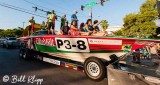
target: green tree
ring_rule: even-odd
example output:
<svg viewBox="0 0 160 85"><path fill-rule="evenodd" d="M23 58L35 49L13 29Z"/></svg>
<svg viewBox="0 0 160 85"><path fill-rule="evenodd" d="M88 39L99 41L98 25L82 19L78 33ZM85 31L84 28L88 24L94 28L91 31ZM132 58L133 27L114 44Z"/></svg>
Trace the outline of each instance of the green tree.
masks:
<svg viewBox="0 0 160 85"><path fill-rule="evenodd" d="M122 30L118 30L112 33L115 35L120 36L122 35Z"/></svg>
<svg viewBox="0 0 160 85"><path fill-rule="evenodd" d="M136 14L134 13L133 15L133 13L126 15L127 16L123 19L124 23L124 28L122 30L122 34L126 36L130 36L143 37L149 37L151 35L155 35L156 33L156 28L157 28L154 22L153 22L156 18L158 15L158 13L156 9L155 10L156 4L156 0L145 0L147 1L143 3L140 8L140 12Z"/></svg>
<svg viewBox="0 0 160 85"><path fill-rule="evenodd" d="M5 29L0 29L0 36L13 37L20 37L24 30L22 29L24 28L17 27L19 28L9 29L3 30Z"/></svg>
<svg viewBox="0 0 160 85"><path fill-rule="evenodd" d="M109 25L107 20L102 20L100 24L102 29L103 29L104 32L108 27Z"/></svg>

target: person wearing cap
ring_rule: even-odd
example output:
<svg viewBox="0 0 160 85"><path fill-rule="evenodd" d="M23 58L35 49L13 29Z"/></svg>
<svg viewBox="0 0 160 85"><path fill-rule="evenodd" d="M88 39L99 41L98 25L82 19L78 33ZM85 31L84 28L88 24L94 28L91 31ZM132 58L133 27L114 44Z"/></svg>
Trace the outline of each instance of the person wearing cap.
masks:
<svg viewBox="0 0 160 85"><path fill-rule="evenodd" d="M52 13L48 15L49 22L48 25L48 34L50 34L50 30L52 29L51 34L52 32L52 36L54 34L55 22L57 19L57 17L55 13L54 14L54 10L52 10Z"/></svg>
<svg viewBox="0 0 160 85"><path fill-rule="evenodd" d="M70 27L68 25L68 21L66 21L64 25L64 26L61 27L61 34L64 35L68 35L68 33L70 29Z"/></svg>
<svg viewBox="0 0 160 85"><path fill-rule="evenodd" d="M66 19L66 14L64 14L61 19L61 24L60 28L61 28L65 25Z"/></svg>
<svg viewBox="0 0 160 85"><path fill-rule="evenodd" d="M34 27L35 21L33 15L29 21L29 27L28 32L28 36L32 33L30 32L34 33Z"/></svg>
<svg viewBox="0 0 160 85"><path fill-rule="evenodd" d="M72 15L71 16L71 24L74 20L76 22L76 26L77 26L78 20L77 15L76 15L78 12L74 10Z"/></svg>

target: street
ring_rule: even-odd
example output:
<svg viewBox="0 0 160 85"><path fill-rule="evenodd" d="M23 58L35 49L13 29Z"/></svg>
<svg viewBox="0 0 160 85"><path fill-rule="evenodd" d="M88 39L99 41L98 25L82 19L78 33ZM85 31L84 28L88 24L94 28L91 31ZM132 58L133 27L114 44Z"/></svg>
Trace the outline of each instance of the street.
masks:
<svg viewBox="0 0 160 85"><path fill-rule="evenodd" d="M95 82L87 78L83 72L81 72L63 67L58 66L51 64L43 62L39 62L38 60L24 60L19 58L18 53L19 52L18 49L11 48L9 49L4 48L0 47L0 85L12 85L10 84L19 85L35 85L39 84L40 85L40 82L36 82L36 79L35 82L28 82L27 78L28 79L31 77L35 77L35 78L43 80L41 83L43 85L107 85L107 79L104 80L100 82ZM5 82L3 81L3 77L7 75L9 78L9 80ZM16 78L18 79L15 79Z"/></svg>

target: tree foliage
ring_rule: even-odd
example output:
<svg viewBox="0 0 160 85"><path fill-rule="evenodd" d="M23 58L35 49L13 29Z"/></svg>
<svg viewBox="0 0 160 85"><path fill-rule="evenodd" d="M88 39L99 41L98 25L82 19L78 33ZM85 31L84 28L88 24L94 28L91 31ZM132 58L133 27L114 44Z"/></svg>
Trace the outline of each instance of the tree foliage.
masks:
<svg viewBox="0 0 160 85"><path fill-rule="evenodd" d="M107 20L102 20L100 24L102 29L105 30L107 29L109 25Z"/></svg>
<svg viewBox="0 0 160 85"><path fill-rule="evenodd" d="M121 36L122 34L122 30L116 30L118 31L114 32L113 31L114 35Z"/></svg>
<svg viewBox="0 0 160 85"><path fill-rule="evenodd" d="M23 28L18 27L18 28L13 29L9 29L3 30L5 29L0 29L0 36L13 37L20 37L23 31Z"/></svg>
<svg viewBox="0 0 160 85"><path fill-rule="evenodd" d="M122 35L127 36L142 37L148 37L152 35L155 35L156 33L156 28L157 28L155 23L154 22L154 21L158 15L158 13L156 9L155 10L156 4L156 0L145 0L147 1L143 3L140 8L140 12L138 13L131 13L125 16L124 20L123 18L124 26L123 24L124 28L122 28Z"/></svg>

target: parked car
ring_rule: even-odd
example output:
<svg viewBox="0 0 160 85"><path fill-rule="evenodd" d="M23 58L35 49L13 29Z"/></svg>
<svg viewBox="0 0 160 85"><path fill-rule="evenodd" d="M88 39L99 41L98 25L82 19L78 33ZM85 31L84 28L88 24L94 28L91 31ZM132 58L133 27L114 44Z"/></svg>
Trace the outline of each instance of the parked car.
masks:
<svg viewBox="0 0 160 85"><path fill-rule="evenodd" d="M0 40L0 46L3 46L3 42L7 39L5 37L1 37Z"/></svg>
<svg viewBox="0 0 160 85"><path fill-rule="evenodd" d="M5 41L4 39L3 46L4 47L8 48L11 47L18 47L19 46L18 41L15 37L9 37L8 39L7 37Z"/></svg>

